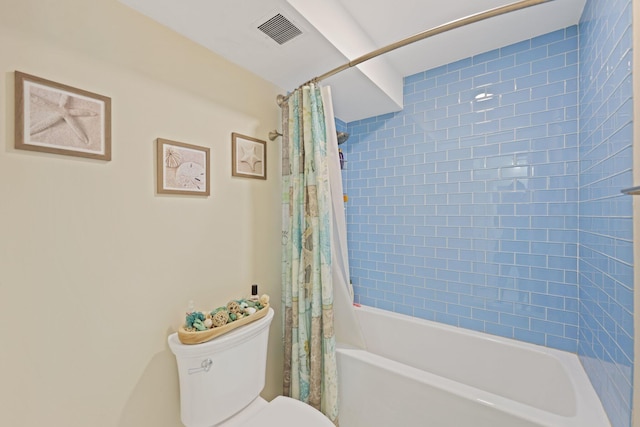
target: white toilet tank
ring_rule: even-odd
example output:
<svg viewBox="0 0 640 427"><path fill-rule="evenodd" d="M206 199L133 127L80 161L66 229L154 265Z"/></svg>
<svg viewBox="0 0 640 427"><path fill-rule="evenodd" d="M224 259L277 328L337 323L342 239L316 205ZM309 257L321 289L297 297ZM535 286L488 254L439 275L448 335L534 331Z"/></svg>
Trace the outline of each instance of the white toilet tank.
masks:
<svg viewBox="0 0 640 427"><path fill-rule="evenodd" d="M168 343L176 357L179 375L182 422L188 427L213 427L237 413L258 397L265 384L265 377L269 327L274 315L273 309L269 308L266 316L207 342L193 345L185 345L180 342L176 333L169 336Z"/></svg>

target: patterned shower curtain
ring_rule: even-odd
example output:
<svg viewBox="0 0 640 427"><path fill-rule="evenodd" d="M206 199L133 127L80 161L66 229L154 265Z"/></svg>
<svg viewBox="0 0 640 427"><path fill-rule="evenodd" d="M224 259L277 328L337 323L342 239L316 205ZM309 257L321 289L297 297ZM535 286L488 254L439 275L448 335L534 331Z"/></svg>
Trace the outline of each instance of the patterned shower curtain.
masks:
<svg viewBox="0 0 640 427"><path fill-rule="evenodd" d="M313 83L296 90L282 107L283 128L282 195L283 202L282 293L284 312L284 394L307 403L320 410L338 426L337 375L333 318L333 290L331 264L332 213L328 166L326 128L324 109L320 88Z"/></svg>

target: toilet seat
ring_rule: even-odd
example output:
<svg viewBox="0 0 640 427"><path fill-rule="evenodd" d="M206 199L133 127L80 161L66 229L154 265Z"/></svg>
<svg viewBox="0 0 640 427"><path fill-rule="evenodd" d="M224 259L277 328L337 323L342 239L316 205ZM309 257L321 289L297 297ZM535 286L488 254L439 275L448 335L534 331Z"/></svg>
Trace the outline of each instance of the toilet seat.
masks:
<svg viewBox="0 0 640 427"><path fill-rule="evenodd" d="M247 425L259 425L263 427L333 427L334 425L328 418L319 411L305 403L285 396L279 396L266 405L247 421Z"/></svg>

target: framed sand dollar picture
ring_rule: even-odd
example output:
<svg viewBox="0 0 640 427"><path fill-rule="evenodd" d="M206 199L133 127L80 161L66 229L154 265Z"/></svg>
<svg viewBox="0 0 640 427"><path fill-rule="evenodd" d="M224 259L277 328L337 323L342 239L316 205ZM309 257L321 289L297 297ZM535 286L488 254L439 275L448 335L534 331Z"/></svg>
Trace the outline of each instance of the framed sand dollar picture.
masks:
<svg viewBox="0 0 640 427"><path fill-rule="evenodd" d="M206 196L210 195L210 148L158 138L157 143L157 192L161 194L180 194Z"/></svg>

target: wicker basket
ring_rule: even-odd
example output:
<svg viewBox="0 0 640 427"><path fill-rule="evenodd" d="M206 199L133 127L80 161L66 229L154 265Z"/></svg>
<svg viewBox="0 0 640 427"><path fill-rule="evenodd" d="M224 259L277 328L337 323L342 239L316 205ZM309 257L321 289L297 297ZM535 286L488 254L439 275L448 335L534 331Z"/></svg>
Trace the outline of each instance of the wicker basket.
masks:
<svg viewBox="0 0 640 427"><path fill-rule="evenodd" d="M233 330L239 327L250 323L263 317L267 314L270 305L267 303L263 308L250 315L224 325L224 326L212 328L204 331L187 331L182 325L178 330L178 338L182 344L198 344L209 341L217 337Z"/></svg>

